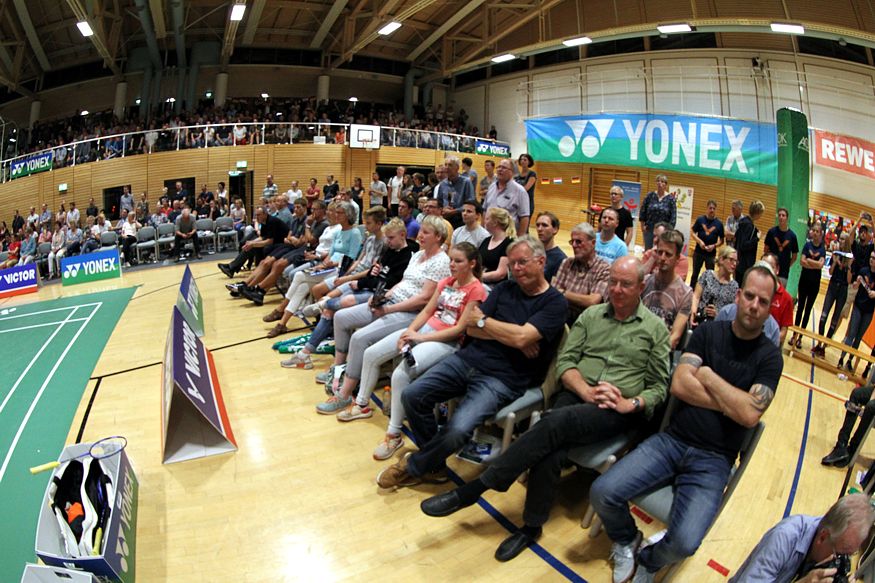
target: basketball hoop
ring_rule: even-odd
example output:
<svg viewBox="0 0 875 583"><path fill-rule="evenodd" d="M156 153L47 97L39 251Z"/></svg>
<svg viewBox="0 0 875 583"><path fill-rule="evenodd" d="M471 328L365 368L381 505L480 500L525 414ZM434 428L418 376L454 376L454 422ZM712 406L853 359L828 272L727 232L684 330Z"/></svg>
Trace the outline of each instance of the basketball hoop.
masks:
<svg viewBox="0 0 875 583"><path fill-rule="evenodd" d="M360 141L363 145L365 150L368 151L372 151L377 148L376 147L376 140L372 139L364 139Z"/></svg>

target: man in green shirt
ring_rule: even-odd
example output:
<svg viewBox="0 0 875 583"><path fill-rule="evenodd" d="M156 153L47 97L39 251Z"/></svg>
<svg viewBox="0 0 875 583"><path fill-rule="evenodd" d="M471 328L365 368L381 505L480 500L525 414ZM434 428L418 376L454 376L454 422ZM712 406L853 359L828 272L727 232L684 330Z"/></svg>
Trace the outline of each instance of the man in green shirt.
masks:
<svg viewBox="0 0 875 583"><path fill-rule="evenodd" d="M554 401L553 408L497 458L480 477L459 488L427 499L420 504L423 512L431 516L446 516L475 503L481 494L489 489L506 491L521 473L530 468L523 519L526 526L509 537L498 547L495 556L500 561L510 560L536 541L548 519L562 467L569 450L577 446L599 442L645 424L666 397L669 377L669 336L664 322L641 303L644 274L640 261L631 255L617 259L611 266L609 284L609 302L589 307L576 321L559 355L556 366L556 375L562 386Z"/></svg>

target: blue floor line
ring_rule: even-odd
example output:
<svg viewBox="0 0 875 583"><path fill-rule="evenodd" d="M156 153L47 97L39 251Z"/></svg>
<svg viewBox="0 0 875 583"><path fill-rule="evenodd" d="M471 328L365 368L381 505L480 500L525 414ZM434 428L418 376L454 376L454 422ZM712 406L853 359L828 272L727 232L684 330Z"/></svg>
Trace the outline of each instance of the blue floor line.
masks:
<svg viewBox="0 0 875 583"><path fill-rule="evenodd" d="M810 423L813 399L813 391L808 390L808 400L805 420L797 464L791 488L786 506L784 511L783 518L787 518L791 512L801 474L802 467L805 454ZM814 383L814 373L815 367L813 363L811 365L809 382Z"/></svg>
<svg viewBox="0 0 875 583"><path fill-rule="evenodd" d="M568 566L540 545L535 543L528 548L567 579L576 583L588 583L585 579L576 573ZM481 496L477 504L490 516L510 533L516 532L518 527ZM463 479L447 467L448 476L458 487L465 483ZM408 428L403 426L402 431L411 441L416 443L412 433ZM379 408L383 408L382 401L373 393L371 398Z"/></svg>

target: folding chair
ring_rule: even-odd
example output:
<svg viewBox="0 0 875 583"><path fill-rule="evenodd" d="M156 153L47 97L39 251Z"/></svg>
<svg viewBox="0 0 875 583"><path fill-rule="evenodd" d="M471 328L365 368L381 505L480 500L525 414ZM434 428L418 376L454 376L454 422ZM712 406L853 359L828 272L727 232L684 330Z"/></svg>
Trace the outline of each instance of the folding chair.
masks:
<svg viewBox="0 0 875 583"><path fill-rule="evenodd" d="M215 222L215 226L217 245L217 252L223 249L221 244L224 239L230 239L233 243L234 249L239 251L239 244L237 232L234 228L234 222L232 217L225 216L227 217L219 217Z"/></svg>
<svg viewBox="0 0 875 583"><path fill-rule="evenodd" d="M145 250L153 252L153 262L157 262L158 252L157 233L155 228L151 226L144 226L137 233L136 252L137 262L141 264L141 251Z"/></svg>
<svg viewBox="0 0 875 583"><path fill-rule="evenodd" d="M158 226L157 237L157 243L158 253L160 256L160 251L163 245L167 247L168 251L174 246L176 226L172 223L163 223Z"/></svg>
<svg viewBox="0 0 875 583"><path fill-rule="evenodd" d="M207 251L211 254L215 253L218 239L216 235L214 221L209 218L202 218L195 221L195 229L199 238L202 248L207 241L212 241L212 246L210 251Z"/></svg>
<svg viewBox="0 0 875 583"><path fill-rule="evenodd" d="M101 232L100 241L101 244L100 251L119 247L118 246L118 234L114 231L107 231L102 233Z"/></svg>

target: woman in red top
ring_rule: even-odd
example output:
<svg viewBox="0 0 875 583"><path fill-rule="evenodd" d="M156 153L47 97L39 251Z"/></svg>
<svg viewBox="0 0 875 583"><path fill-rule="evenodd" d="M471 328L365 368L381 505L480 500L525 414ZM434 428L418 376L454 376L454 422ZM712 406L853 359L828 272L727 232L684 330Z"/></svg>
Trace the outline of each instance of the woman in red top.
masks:
<svg viewBox="0 0 875 583"><path fill-rule="evenodd" d="M321 192L317 186L317 182L318 182L316 178L310 178L310 185L305 193L305 197L307 202L308 215L312 208L312 203L320 198Z"/></svg>

